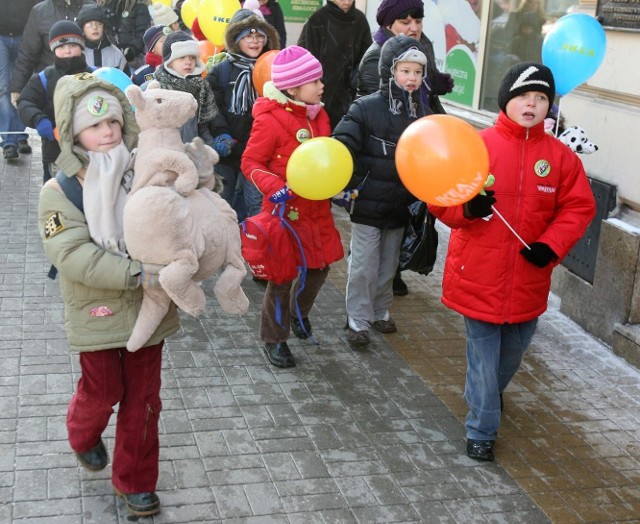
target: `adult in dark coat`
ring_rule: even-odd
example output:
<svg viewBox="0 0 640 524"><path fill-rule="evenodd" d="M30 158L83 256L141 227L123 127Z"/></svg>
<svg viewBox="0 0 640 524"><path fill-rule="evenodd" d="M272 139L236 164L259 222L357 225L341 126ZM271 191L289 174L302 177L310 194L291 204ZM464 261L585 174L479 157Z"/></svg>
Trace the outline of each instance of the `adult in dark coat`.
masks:
<svg viewBox="0 0 640 524"><path fill-rule="evenodd" d="M33 73L39 72L54 62L54 57L49 45L49 32L54 23L64 19L74 21L83 4L92 4L94 0L44 0L33 6L25 27L18 57L15 66L10 85L11 97L13 103L15 104L21 91Z"/></svg>
<svg viewBox="0 0 640 524"><path fill-rule="evenodd" d="M379 27L373 35L373 42L361 60L358 71L357 92L358 97L372 93L378 90L380 81L378 70L381 46L390 38L400 33L420 41L427 57L428 62L427 67L426 84L421 91L423 102L428 104L432 111L437 114L446 113L439 99L439 95L445 95L453 90L453 80L449 74L442 73L437 69L432 42L426 36L422 31L424 8L422 0L383 0L378 9L376 16Z"/></svg>
<svg viewBox="0 0 640 524"><path fill-rule="evenodd" d="M122 50L130 66L134 70L144 63L144 46L143 37L145 32L151 25L151 16L148 7L150 0L96 0L96 3L105 9L105 30L110 40Z"/></svg>
<svg viewBox="0 0 640 524"><path fill-rule="evenodd" d="M330 118L332 129L336 126L349 107L355 96L356 76L359 64L365 52L372 42L369 25L364 14L355 8L354 0L330 0L327 4L315 12L304 25L297 45L307 49L321 62L324 73L324 92L323 101Z"/></svg>
<svg viewBox="0 0 640 524"><path fill-rule="evenodd" d="M21 121L15 108L11 102L9 86L12 74L18 55L24 30L32 8L40 0L6 0L2 3L3 15L0 19L0 130L2 142L3 156L6 160L14 160L18 158L20 153L28 154L32 151L27 141L28 134L24 134L25 126Z"/></svg>

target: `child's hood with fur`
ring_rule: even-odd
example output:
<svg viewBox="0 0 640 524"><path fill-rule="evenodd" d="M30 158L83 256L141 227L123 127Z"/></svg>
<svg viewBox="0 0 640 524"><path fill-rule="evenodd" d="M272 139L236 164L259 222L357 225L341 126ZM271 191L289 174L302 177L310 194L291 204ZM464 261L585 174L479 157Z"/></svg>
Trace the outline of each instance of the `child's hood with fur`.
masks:
<svg viewBox="0 0 640 524"><path fill-rule="evenodd" d="M54 94L55 119L57 127L59 145L61 152L56 161L57 166L68 176L75 176L81 168L86 166L88 159L83 157L80 148L75 147L72 127L74 115L78 100L89 91L98 88L107 91L116 97L122 106L124 123L122 131L123 140L129 151L136 146L139 128L129 102L122 91L115 86L97 77L91 73L80 73L80 74L62 77L57 83Z"/></svg>

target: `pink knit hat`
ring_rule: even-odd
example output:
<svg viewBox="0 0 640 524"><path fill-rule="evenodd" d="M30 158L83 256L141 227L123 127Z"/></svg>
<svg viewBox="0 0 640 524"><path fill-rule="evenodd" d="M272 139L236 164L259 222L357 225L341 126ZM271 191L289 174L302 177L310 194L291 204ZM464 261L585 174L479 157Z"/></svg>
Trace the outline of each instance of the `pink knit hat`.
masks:
<svg viewBox="0 0 640 524"><path fill-rule="evenodd" d="M271 70L272 74L272 82L278 90L298 87L302 85L322 78L323 74L322 65L310 52L303 48L295 45L291 45L278 52L273 61Z"/></svg>

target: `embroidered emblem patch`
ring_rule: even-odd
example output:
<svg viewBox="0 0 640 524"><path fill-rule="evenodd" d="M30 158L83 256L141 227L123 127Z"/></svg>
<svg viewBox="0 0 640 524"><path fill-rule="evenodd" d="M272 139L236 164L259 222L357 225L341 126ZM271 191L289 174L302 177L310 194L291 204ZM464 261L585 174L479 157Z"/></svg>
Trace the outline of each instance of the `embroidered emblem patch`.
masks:
<svg viewBox="0 0 640 524"><path fill-rule="evenodd" d="M113 316L114 314L107 306L101 305L103 306L98 306L90 309L89 312L89 316L92 317L106 317Z"/></svg>
<svg viewBox="0 0 640 524"><path fill-rule="evenodd" d="M541 177L545 177L549 175L551 170L551 167L549 162L543 159L536 161L534 168L534 171L537 176Z"/></svg>
<svg viewBox="0 0 640 524"><path fill-rule="evenodd" d="M301 143L309 139L310 137L310 133L308 129L302 128L297 131L296 135L296 139Z"/></svg>
<svg viewBox="0 0 640 524"><path fill-rule="evenodd" d="M87 103L87 109L90 115L97 117L100 117L106 114L108 109L108 103L102 96L98 95L89 99Z"/></svg>
<svg viewBox="0 0 640 524"><path fill-rule="evenodd" d="M291 207L287 213L287 217L290 221L294 222L298 220L299 218L299 212L297 208Z"/></svg>
<svg viewBox="0 0 640 524"><path fill-rule="evenodd" d="M44 228L45 238L48 239L66 228L62 222L60 212L55 212L49 216L45 222Z"/></svg>

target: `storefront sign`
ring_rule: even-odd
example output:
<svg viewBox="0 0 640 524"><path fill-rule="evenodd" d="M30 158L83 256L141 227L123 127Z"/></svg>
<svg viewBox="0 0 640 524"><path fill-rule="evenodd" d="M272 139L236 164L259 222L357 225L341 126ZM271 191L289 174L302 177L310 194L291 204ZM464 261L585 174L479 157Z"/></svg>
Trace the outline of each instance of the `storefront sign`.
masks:
<svg viewBox="0 0 640 524"><path fill-rule="evenodd" d="M323 0L279 0L279 4L283 11L284 17L286 22L294 22L303 23L307 21L307 19L321 7L323 6Z"/></svg>
<svg viewBox="0 0 640 524"><path fill-rule="evenodd" d="M609 28L634 31L640 31L640 0L597 0L596 16L603 26Z"/></svg>

